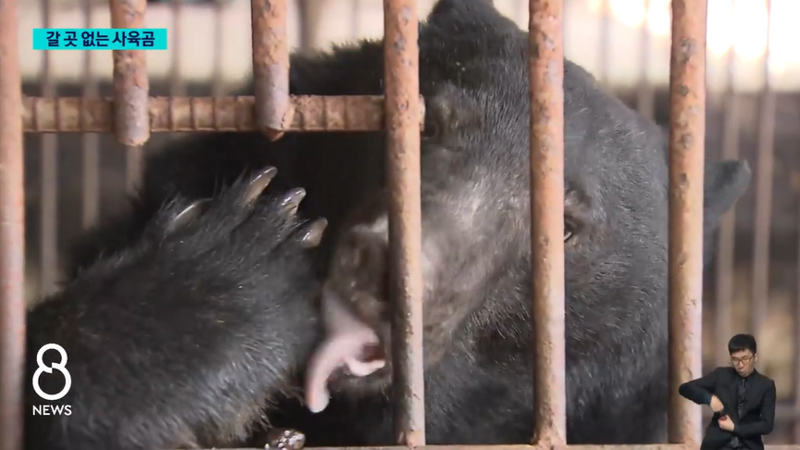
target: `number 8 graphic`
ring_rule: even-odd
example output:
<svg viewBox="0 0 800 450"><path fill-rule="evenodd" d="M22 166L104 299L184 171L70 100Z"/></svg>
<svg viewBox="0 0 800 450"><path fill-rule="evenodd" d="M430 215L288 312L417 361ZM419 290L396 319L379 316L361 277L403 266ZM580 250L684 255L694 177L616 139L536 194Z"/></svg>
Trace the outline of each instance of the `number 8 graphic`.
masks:
<svg viewBox="0 0 800 450"><path fill-rule="evenodd" d="M32 385L37 395L43 399L53 401L63 398L68 392L71 386L71 377L69 372L66 368L66 364L68 359L65 349L59 345L52 342L41 347L37 354L37 365L38 367L33 376ZM48 394L42 390L39 384L39 379L43 372L52 374L55 369L65 376L65 385L63 389L56 394ZM56 350L60 356L60 361L52 364L52 368L43 363L43 355L49 350Z"/></svg>

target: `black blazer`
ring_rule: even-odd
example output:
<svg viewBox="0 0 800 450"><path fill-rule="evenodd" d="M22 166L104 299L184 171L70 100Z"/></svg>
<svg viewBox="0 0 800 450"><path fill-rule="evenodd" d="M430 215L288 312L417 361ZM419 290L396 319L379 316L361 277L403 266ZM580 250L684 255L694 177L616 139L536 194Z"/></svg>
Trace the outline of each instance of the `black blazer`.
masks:
<svg viewBox="0 0 800 450"><path fill-rule="evenodd" d="M711 395L716 395L724 406L723 413L727 414L735 425L733 433L720 429L717 422L721 415L715 412L708 426L700 450L717 450L730 441L733 436L737 436L744 446L751 450L764 450L762 436L770 433L773 430L776 398L776 388L773 380L755 371L751 375L748 379L742 418L738 416L737 407L737 394L740 377L732 367L720 367L703 377L683 384L679 388L680 395L698 404L709 404Z"/></svg>

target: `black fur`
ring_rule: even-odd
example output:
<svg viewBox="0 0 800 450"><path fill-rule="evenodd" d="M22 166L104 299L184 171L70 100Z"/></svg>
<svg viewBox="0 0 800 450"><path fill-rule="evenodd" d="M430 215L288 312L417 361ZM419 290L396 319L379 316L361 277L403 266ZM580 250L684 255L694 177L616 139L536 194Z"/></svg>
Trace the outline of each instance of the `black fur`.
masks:
<svg viewBox="0 0 800 450"><path fill-rule="evenodd" d="M181 196L168 203L152 219L135 245L106 257L79 274L64 291L28 314L28 374L36 370L36 353L41 346L52 341L64 347L69 356L67 367L73 381L69 395L55 403L38 399L29 383L27 395L27 449L143 449L200 445L204 447L229 444L249 437L262 418L264 404L297 393L287 381L314 345L317 316L308 300L316 290L306 249L308 236L318 230L321 223L299 224L280 196L248 201L265 187L271 173L264 171L250 183L241 180L208 203L191 203ZM33 405L55 404L72 406L71 416L32 416ZM65 381L61 375L42 375L41 384L46 393L57 393ZM59 359L55 352L45 353L45 362Z"/></svg>
<svg viewBox="0 0 800 450"><path fill-rule="evenodd" d="M222 134L193 137L149 158L142 191L133 213L88 236L74 252L73 268L92 267L62 293L63 308L76 312L58 328L65 339L81 335L83 327L95 327L104 347L83 347L69 363L86 368L88 380L73 376L74 387L83 382L88 396L71 404L108 413L108 424L131 420L158 433L121 436L122 444L138 437L156 445L171 445L187 431L175 421L202 405L211 417L240 424L228 403L210 393L221 388L238 401L255 390L238 384L260 381L265 397L273 384L266 367L279 374L307 356L308 342L317 336L302 280L311 283L300 263L274 266L268 240L250 240L246 249L237 241L215 241L220 251L186 258L181 272L171 268L175 257L162 246L143 251L139 231L164 201L177 194L189 199L207 198L243 174L253 173L272 163L280 168L275 187L302 186L309 192L299 212L308 218L325 217L331 222L316 260L319 280L326 278L333 253L346 255L386 238L383 230L373 225L376 240L343 239L356 224L369 225L384 216L384 137L381 133L289 134L274 145L255 134ZM429 444L496 444L528 442L532 434L532 398L529 225L529 124L527 35L483 0L440 0L420 30L420 87L428 108L422 154L423 260L425 264L425 313L427 440ZM568 438L570 443L645 443L665 440L667 397L667 251L668 172L665 134L661 129L601 90L586 71L565 61L565 218L572 236L566 243ZM271 424L305 431L308 445L377 445L393 443L387 369L365 379L345 379L333 384L334 398L327 410L314 416L290 398L269 414ZM364 42L319 55L292 56L292 92L296 94L382 94L382 43ZM229 322L217 329L176 327L167 318L217 316L238 299L237 280L264 279L262 305L304 305L253 318L263 324L257 330ZM707 241L722 214L732 206L749 184L750 172L745 162L727 161L706 166L705 229ZM136 353L112 354L114 339L125 339L127 350L147 353L155 341L135 339L149 332L167 342L202 342L205 353L191 353L165 344L159 349L162 360L148 360L119 387L137 393L115 397L103 388L122 367L136 369L142 364ZM225 379L213 378L219 358L227 359L251 339L269 344L257 349L266 378L240 367ZM368 296L352 305L353 311L379 330L389 351L384 299ZM44 306L30 317L35 330L52 321L36 316L62 316L57 306ZM121 255L91 267L100 252L123 255L135 253L139 266L124 265ZM74 416L65 419L81 437L95 432L93 426ZM198 231L216 228L220 215L204 215ZM154 304L138 310L118 308L135 298ZM183 395L161 398L163 386L184 387ZM263 263L242 263L239 252L264 256ZM173 305L189 305L193 308L171 313ZM297 292L291 295L274 295L283 287ZM103 314L102 324L88 319ZM148 406L157 398L160 410ZM62 335L45 334L50 341Z"/></svg>

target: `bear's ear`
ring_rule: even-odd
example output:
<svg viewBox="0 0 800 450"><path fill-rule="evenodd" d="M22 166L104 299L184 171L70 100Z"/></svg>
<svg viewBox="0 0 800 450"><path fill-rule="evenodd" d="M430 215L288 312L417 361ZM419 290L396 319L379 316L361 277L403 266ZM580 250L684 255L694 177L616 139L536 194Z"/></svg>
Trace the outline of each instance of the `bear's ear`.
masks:
<svg viewBox="0 0 800 450"><path fill-rule="evenodd" d="M749 186L751 178L751 169L746 161L725 160L725 161L710 162L706 164L704 178L704 230L706 237L710 236L711 232L717 227L723 215L732 208L735 203Z"/></svg>
<svg viewBox="0 0 800 450"><path fill-rule="evenodd" d="M452 34L477 34L476 38L494 33L503 34L513 30L519 32L519 29L514 22L501 14L494 6L491 0L439 0L432 9L427 19L428 24Z"/></svg>

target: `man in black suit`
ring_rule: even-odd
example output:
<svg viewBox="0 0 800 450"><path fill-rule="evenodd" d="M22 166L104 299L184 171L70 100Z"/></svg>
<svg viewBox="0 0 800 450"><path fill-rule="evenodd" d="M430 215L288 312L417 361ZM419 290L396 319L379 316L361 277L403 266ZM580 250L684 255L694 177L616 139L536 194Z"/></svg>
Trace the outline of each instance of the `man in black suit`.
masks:
<svg viewBox="0 0 800 450"><path fill-rule="evenodd" d="M764 450L762 436L770 433L773 429L775 412L776 392L774 381L756 371L757 353L756 339L751 335L739 333L730 339L728 346L732 367L720 367L704 377L682 384L679 389L679 394L697 404L705 404L710 406L714 414L708 426L700 450Z"/></svg>

